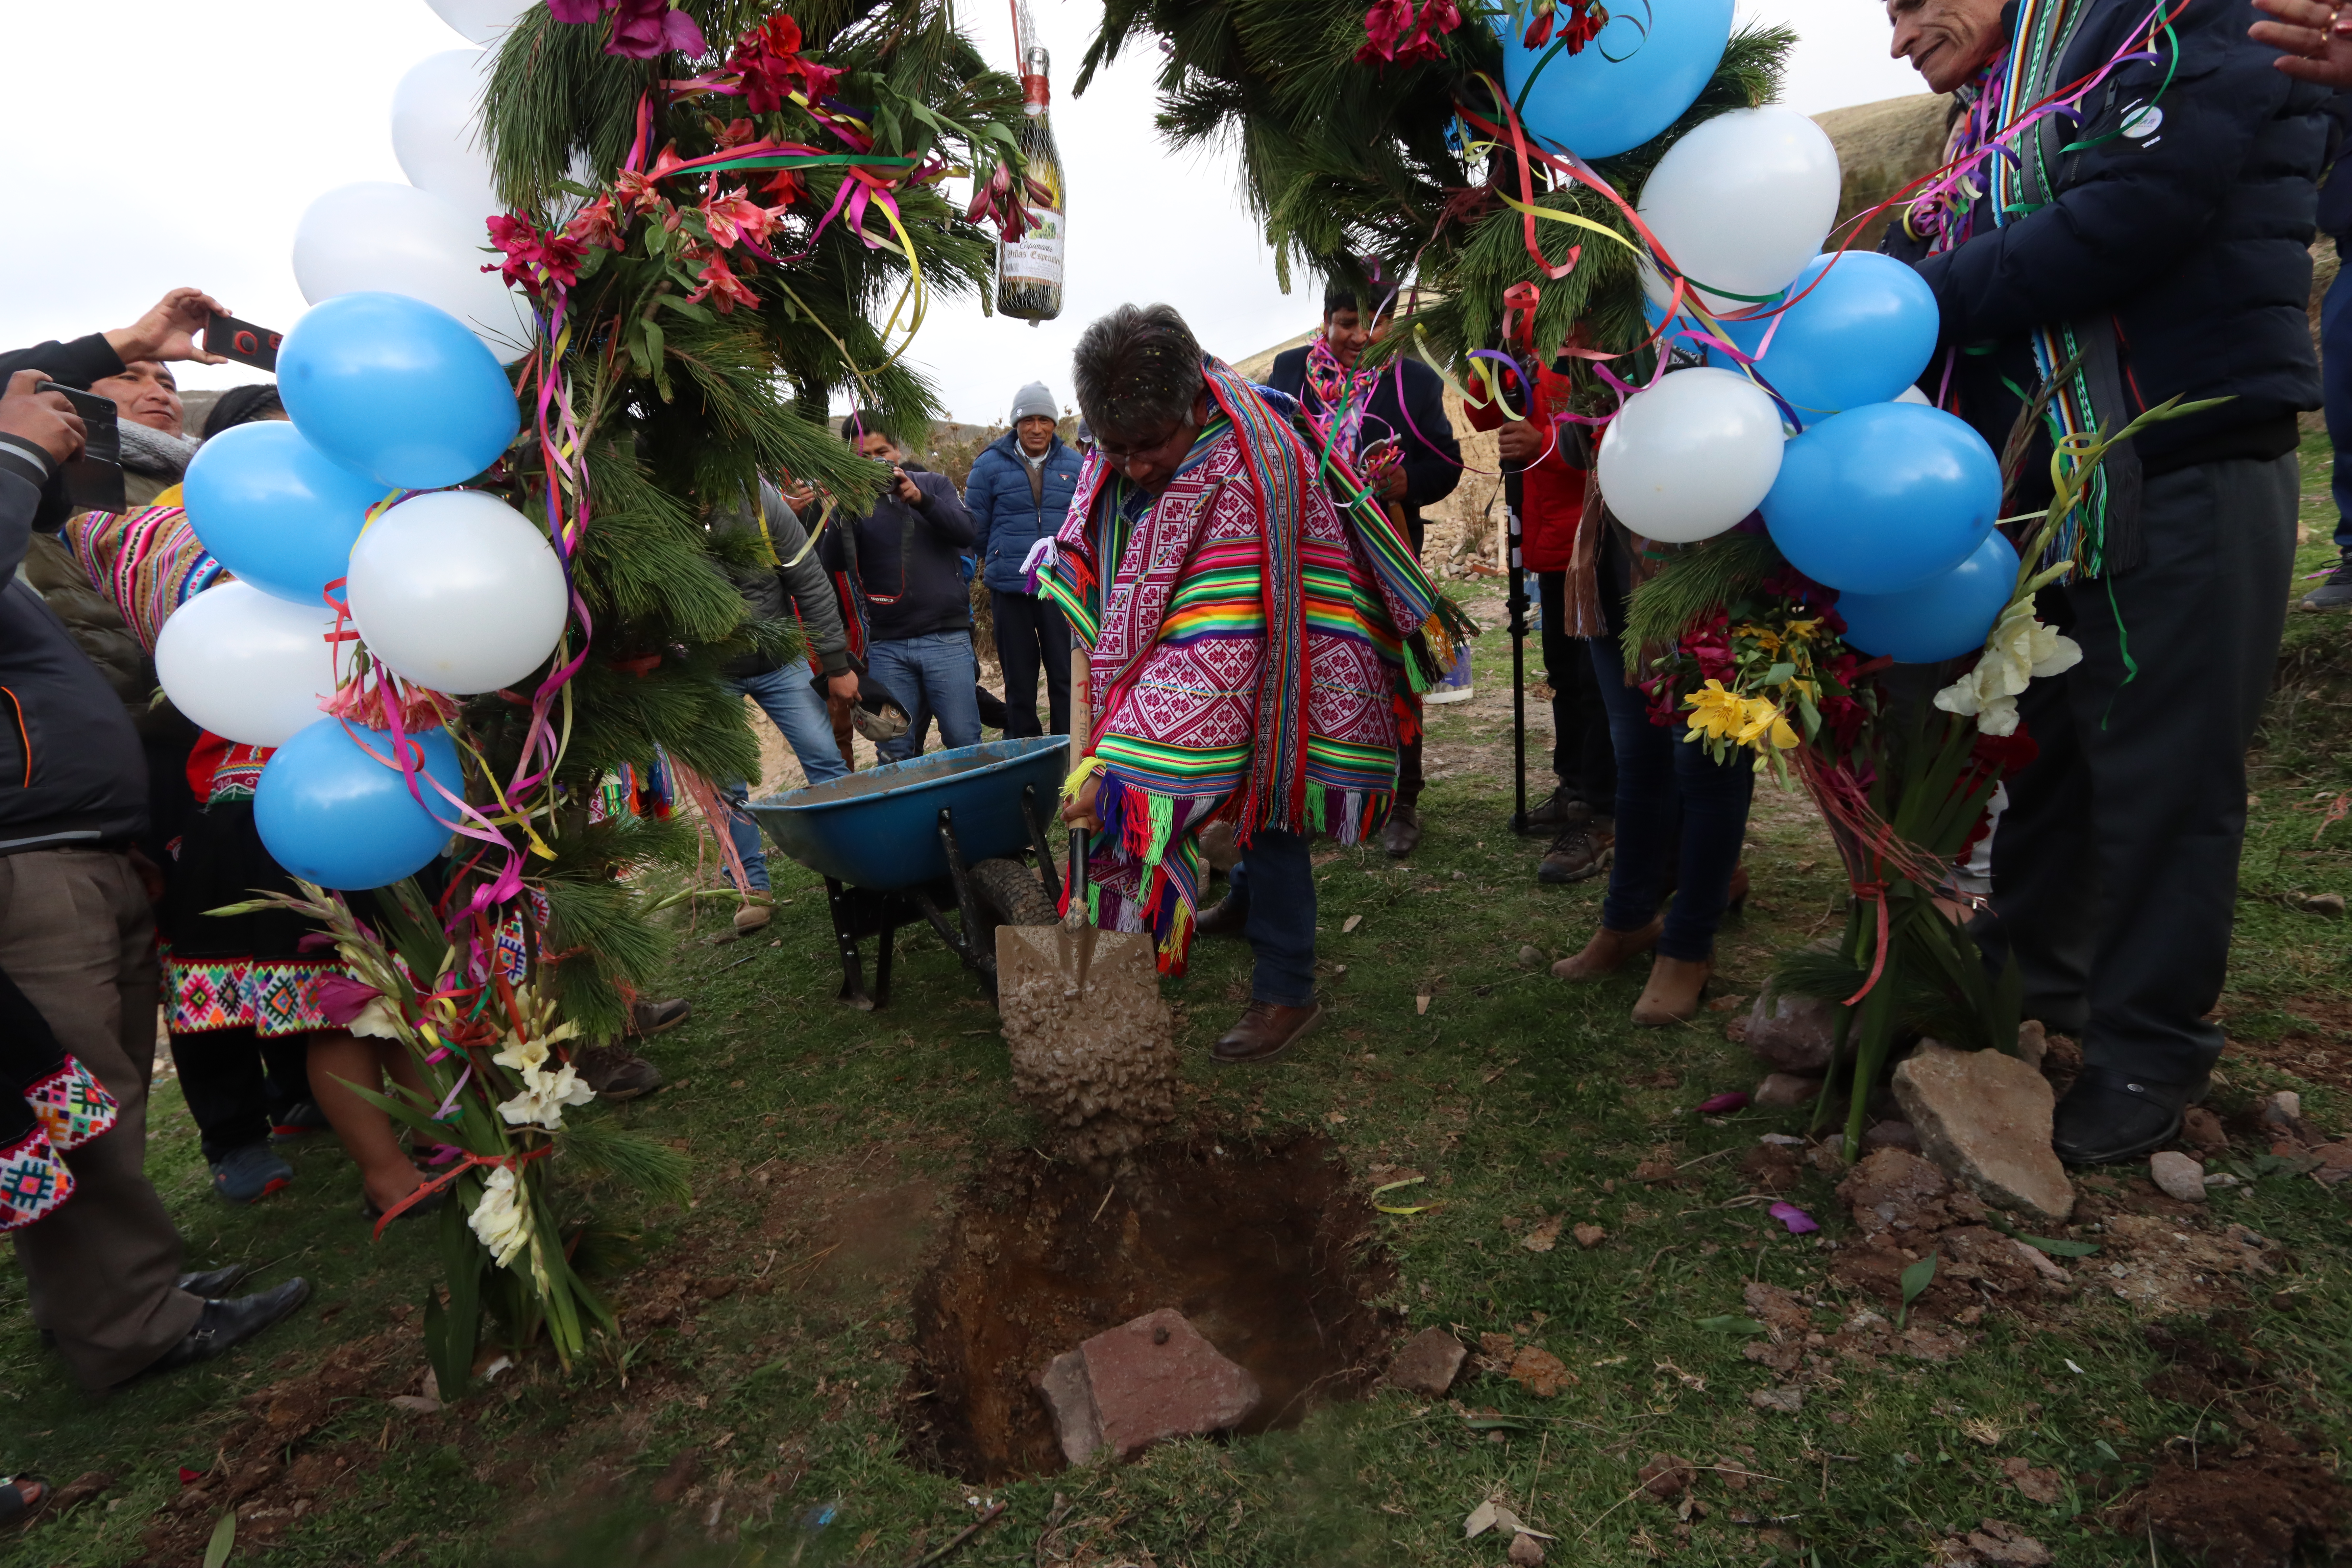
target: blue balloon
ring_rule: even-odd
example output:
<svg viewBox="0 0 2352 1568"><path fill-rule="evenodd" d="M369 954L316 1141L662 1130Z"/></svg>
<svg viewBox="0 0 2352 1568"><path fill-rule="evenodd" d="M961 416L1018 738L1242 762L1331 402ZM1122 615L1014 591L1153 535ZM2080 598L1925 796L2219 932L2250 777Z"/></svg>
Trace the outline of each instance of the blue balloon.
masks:
<svg viewBox="0 0 2352 1568"><path fill-rule="evenodd" d="M1756 368L1808 423L1829 413L1891 400L1916 380L1930 360L1938 333L1938 310L1932 291L1915 269L1889 257L1862 251L1817 257L1789 289L1791 303L1775 318L1722 321L1723 336L1750 356L1763 350ZM1708 363L1734 368L1736 362L1719 350L1710 350Z"/></svg>
<svg viewBox="0 0 2352 1568"><path fill-rule="evenodd" d="M1932 664L1978 651L2015 593L2020 562L2016 550L1995 530L1970 557L1950 571L1905 592L1880 595L1842 594L1835 606L1848 626L1843 640L1862 653L1890 658L1901 664Z"/></svg>
<svg viewBox="0 0 2352 1568"><path fill-rule="evenodd" d="M1646 5L1612 9L1610 22L1574 56L1550 39L1539 48L1528 49L1507 13L1500 20L1505 57L1505 83L1530 135L1589 159L1609 157L1646 142L1674 123L1704 90L1723 54L1733 20L1733 0L1649 0Z"/></svg>
<svg viewBox="0 0 2352 1568"><path fill-rule="evenodd" d="M456 808L420 780L419 786L433 805L430 811L413 795L402 770L368 754L336 718L326 717L303 728L270 756L253 796L256 824L265 848L290 874L332 889L361 890L382 887L421 870L440 854L453 829L439 819L455 820ZM445 730L436 727L404 737L411 746L421 748L421 769L456 795L463 796L463 776L456 747ZM386 759L394 754L388 732L362 731L370 747Z"/></svg>
<svg viewBox="0 0 2352 1568"><path fill-rule="evenodd" d="M280 345L278 365L281 399L295 426L310 443L332 459L393 488L434 489L454 485L481 473L503 452L520 428L516 395L492 353L458 320L424 302L387 292L359 292L330 298L299 319Z"/></svg>
<svg viewBox="0 0 2352 1568"><path fill-rule="evenodd" d="M1997 518L2002 487L1998 459L1983 438L1956 416L1912 403L1879 403L1848 410L1815 424L1788 442L1778 478L1759 508L1774 542L1790 563L1815 581L1845 592L1882 595L1916 587L1960 564L1980 547Z"/></svg>
<svg viewBox="0 0 2352 1568"><path fill-rule="evenodd" d="M389 488L322 455L285 421L260 421L236 426L205 442L185 472L184 498L189 521L204 547L233 575L276 597L311 605L321 605L325 584L345 575L352 546L362 531L367 509L391 493Z"/></svg>

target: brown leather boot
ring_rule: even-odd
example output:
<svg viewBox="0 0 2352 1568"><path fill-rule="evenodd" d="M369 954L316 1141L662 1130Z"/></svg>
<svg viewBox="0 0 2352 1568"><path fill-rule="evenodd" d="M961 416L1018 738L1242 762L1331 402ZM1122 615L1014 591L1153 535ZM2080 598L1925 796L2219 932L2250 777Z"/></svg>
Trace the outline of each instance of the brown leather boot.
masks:
<svg viewBox="0 0 2352 1568"><path fill-rule="evenodd" d="M1655 958L1644 990L1632 1011L1632 1020L1639 1026L1656 1027L1686 1022L1699 1011L1704 989L1711 974L1711 960L1685 961L1660 955Z"/></svg>
<svg viewBox="0 0 2352 1568"><path fill-rule="evenodd" d="M1260 1063L1274 1059L1297 1039L1311 1032L1323 1016L1319 1004L1294 1007L1254 999L1237 1023L1215 1042L1211 1052L1217 1062L1232 1065Z"/></svg>
<svg viewBox="0 0 2352 1568"><path fill-rule="evenodd" d="M1553 976L1572 981L1590 979L1615 972L1630 959L1653 948L1661 931L1664 917L1655 915L1643 927L1624 932L1601 926L1579 953L1553 963L1551 970Z"/></svg>

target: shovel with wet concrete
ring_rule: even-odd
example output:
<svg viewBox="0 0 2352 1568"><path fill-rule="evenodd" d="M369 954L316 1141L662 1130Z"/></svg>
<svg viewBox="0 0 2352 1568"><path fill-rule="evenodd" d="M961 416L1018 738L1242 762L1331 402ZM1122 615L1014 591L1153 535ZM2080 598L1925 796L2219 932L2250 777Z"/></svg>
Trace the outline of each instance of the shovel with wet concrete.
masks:
<svg viewBox="0 0 2352 1568"><path fill-rule="evenodd" d="M1160 997L1153 940L1149 933L1101 931L1090 922L1085 826L1074 824L1071 830L1065 916L1056 926L999 926L996 934L998 1004L1017 1094L1055 1124L1059 1142L1077 1158L1100 1164L1125 1154L1173 1118L1176 1069L1171 1014ZM1088 673L1085 650L1072 650L1073 740L1091 735Z"/></svg>

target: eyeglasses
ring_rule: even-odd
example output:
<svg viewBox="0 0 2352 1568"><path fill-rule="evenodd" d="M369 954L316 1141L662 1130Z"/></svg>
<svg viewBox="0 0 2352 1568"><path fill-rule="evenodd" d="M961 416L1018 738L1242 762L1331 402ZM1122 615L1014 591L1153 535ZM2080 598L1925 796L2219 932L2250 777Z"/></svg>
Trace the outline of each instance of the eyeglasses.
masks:
<svg viewBox="0 0 2352 1568"><path fill-rule="evenodd" d="M1122 467L1137 459L1153 457L1173 444L1192 428L1189 417L1181 417L1170 426L1156 438L1127 447L1117 447L1098 441L1097 449L1105 460Z"/></svg>

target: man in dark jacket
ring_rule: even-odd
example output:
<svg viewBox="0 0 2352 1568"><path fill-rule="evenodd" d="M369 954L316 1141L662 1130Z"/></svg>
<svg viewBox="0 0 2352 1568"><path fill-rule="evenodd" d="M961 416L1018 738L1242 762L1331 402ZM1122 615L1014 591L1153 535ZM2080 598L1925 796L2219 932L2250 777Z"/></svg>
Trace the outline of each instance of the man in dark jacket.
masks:
<svg viewBox="0 0 2352 1568"><path fill-rule="evenodd" d="M2175 11L2152 58L2120 65L2080 102L2080 119L2046 116L2012 137L2019 156L1979 163L1971 205L1907 213L1888 247L1914 262L1939 301L1943 344L1924 385L1950 377L1949 405L2000 450L2030 390L2072 362L2003 510L2022 512L2046 498L2051 426L2111 429L2170 396L2227 399L2113 449L2083 511L2077 573L2043 595L2042 616L2081 645L2081 663L2028 688L2018 707L2040 755L2014 776L1992 846L1993 915L1980 923L1989 955L2014 954L2023 974L2028 1016L2083 1037L2086 1068L2056 1110L2053 1143L2063 1159L2084 1164L2139 1156L2172 1139L2224 1043L2210 1016L2225 977L2245 812L2244 754L2269 687L2287 600L2298 494L2296 414L2320 402L2305 308L2327 93L2271 70L2271 52L2249 42L2247 0L2203 0ZM2145 0L2075 0L2080 12L2001 6L2000 0L1890 0L1895 43L1934 89L2018 104L2042 103L2147 44Z"/></svg>
<svg viewBox="0 0 2352 1568"><path fill-rule="evenodd" d="M1366 315L1353 284L1335 281L1327 288L1322 325L1312 342L1276 356L1266 383L1297 399L1305 415L1360 470L1403 527L1417 555L1423 544L1423 510L1453 493L1463 471L1459 446L1444 407L1443 381L1428 365L1407 354L1376 369L1360 364L1363 353L1386 331L1386 314ZM1418 698L1413 700L1413 737L1402 745L1395 805L1382 831L1383 846L1391 856L1408 856L1422 837L1416 803L1423 786Z"/></svg>
<svg viewBox="0 0 2352 1568"><path fill-rule="evenodd" d="M97 1077L121 1107L114 1128L63 1154L76 1184L73 1197L14 1239L34 1313L87 1387L100 1388L219 1353L293 1311L309 1292L302 1279L235 1300L205 1300L242 1273L182 1279L180 1237L143 1172L146 1098L155 1049L158 985L149 878L131 848L147 825L146 768L137 734L106 684L47 605L15 574L42 514L45 491L82 446L82 425L61 396L36 395L41 371L16 373L0 396L0 683L12 696L0 726L0 964L63 1046Z"/></svg>
<svg viewBox="0 0 2352 1568"><path fill-rule="evenodd" d="M1050 734L1067 734L1070 727L1069 628L1058 606L1030 591L1022 567L1035 542L1058 531L1075 492L1082 459L1059 440L1055 401L1041 381L1023 386L1013 403L1013 428L981 453L967 479L963 500L977 527L984 584L990 593L995 647L1003 673L1007 738L1036 736L1035 688L1041 668L1047 692Z"/></svg>
<svg viewBox="0 0 2352 1568"><path fill-rule="evenodd" d="M856 684L836 597L795 509L814 503L814 493L802 486L792 498L764 479L760 482L757 511L749 500L710 521L713 532L757 533L761 563L730 573L744 600L748 618L758 623L796 619L806 653L786 659L762 651L745 654L724 671L735 693L754 700L784 737L812 786L843 776L849 771L835 744L831 709L856 700ZM770 923L769 878L758 826L747 816L730 821L730 837L744 865L750 898L734 915L735 929L748 933ZM727 797L739 805L750 797L746 781L729 784ZM810 681L811 659L826 685L821 698Z"/></svg>
<svg viewBox="0 0 2352 1568"><path fill-rule="evenodd" d="M835 525L821 546L828 570L849 573L866 620L868 671L910 717L906 733L877 747L885 762L905 761L921 753L931 720L937 718L944 745L952 750L981 742L969 593L959 556L974 546L977 533L950 479L907 459L877 413L860 409L845 423L842 434L862 455L891 466L891 485L866 514Z"/></svg>

